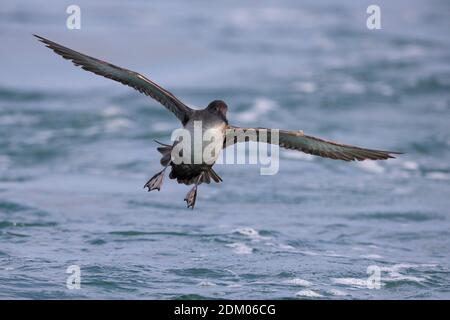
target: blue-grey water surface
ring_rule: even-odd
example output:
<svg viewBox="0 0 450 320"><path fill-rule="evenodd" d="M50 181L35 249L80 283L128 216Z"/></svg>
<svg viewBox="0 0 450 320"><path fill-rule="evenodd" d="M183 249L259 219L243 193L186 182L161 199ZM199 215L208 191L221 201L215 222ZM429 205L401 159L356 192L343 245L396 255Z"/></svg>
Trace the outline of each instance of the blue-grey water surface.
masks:
<svg viewBox="0 0 450 320"><path fill-rule="evenodd" d="M396 299L450 299L450 6L448 1L375 1L381 8L382 30L368 30L366 24L368 1L188 1L76 1L82 12L81 30L68 30L65 25L69 1L36 2L5 0L0 7L0 299L81 299L162 299L184 298L255 299ZM168 143L173 129L180 125L175 118L153 100L117 83L77 69L37 42L30 34L36 33L88 54L143 73L169 89L189 105L203 107L213 99L224 99L229 105L229 119L234 125L302 129L309 134L367 147L404 151L405 155L390 161L351 163L323 159L281 149L279 174L261 177L258 165L217 165L216 170L225 182L200 186L196 209L188 211L183 200L188 188L167 179L160 192L146 193L142 185L161 168L154 138ZM66 289L66 268L71 265L81 266L81 290ZM381 289L367 287L369 265L380 271Z"/></svg>

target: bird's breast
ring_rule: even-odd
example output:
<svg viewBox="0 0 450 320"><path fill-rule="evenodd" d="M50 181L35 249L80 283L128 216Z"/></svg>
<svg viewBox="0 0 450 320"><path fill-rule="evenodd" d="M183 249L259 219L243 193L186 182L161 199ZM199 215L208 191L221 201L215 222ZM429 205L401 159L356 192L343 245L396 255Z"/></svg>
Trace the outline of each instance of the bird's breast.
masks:
<svg viewBox="0 0 450 320"><path fill-rule="evenodd" d="M226 124L222 121L203 121L198 119L194 120L188 122L184 127L183 140L187 138L188 143L184 143L183 148L190 148L186 151L190 154L189 160L196 164L201 163L214 164L218 157L222 148L225 135L225 130ZM189 137L184 137L185 134Z"/></svg>

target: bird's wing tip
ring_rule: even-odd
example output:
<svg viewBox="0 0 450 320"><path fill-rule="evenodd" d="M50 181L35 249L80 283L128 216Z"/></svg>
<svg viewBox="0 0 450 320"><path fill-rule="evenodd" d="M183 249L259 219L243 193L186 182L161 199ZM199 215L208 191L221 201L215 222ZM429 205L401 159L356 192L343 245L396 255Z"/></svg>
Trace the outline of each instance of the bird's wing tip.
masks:
<svg viewBox="0 0 450 320"><path fill-rule="evenodd" d="M31 34L39 40L37 41L39 41L45 44L45 45L54 44L54 42L46 38L36 34Z"/></svg>
<svg viewBox="0 0 450 320"><path fill-rule="evenodd" d="M162 146L167 146L165 147L169 146L170 146L170 145L163 143L155 139L154 140L155 142Z"/></svg>
<svg viewBox="0 0 450 320"><path fill-rule="evenodd" d="M48 44L49 40L43 37L36 34L32 34L36 39L37 37L37 40L45 44Z"/></svg>
<svg viewBox="0 0 450 320"><path fill-rule="evenodd" d="M399 155L403 154L403 152L389 151L384 151L384 157L380 158L380 160L395 159L397 159L398 158L394 155Z"/></svg>
<svg viewBox="0 0 450 320"><path fill-rule="evenodd" d="M397 159L397 157L393 155L402 155L406 153L402 152L392 151L387 151L386 154L386 158L384 159Z"/></svg>

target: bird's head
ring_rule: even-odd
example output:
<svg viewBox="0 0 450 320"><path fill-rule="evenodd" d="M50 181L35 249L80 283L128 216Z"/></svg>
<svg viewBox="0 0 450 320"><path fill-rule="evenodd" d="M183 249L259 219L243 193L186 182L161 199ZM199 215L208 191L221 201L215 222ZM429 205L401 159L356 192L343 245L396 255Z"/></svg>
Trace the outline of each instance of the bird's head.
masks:
<svg viewBox="0 0 450 320"><path fill-rule="evenodd" d="M224 102L220 100L214 100L207 106L207 110L220 116L226 121L226 115L228 108L225 102Z"/></svg>

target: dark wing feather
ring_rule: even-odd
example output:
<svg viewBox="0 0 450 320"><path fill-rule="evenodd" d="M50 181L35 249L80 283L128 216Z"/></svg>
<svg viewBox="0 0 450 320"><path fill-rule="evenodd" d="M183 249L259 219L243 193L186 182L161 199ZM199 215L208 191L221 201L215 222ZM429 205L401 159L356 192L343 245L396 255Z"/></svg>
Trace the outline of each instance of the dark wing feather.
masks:
<svg viewBox="0 0 450 320"><path fill-rule="evenodd" d="M301 131L293 131L279 130L279 138L278 145L283 148L301 151L305 153L328 158L348 161L352 161L356 160L360 161L368 159L373 160L382 160L390 158L395 158L392 154L402 154L397 152L368 149L358 147L325 140L311 136L306 135ZM228 126L226 138L224 144L224 148L235 143L244 141L260 141L261 134L267 132L267 138L264 142L271 142L271 129L259 128L241 128L232 126ZM239 140L236 136L236 130L247 133L246 138Z"/></svg>
<svg viewBox="0 0 450 320"><path fill-rule="evenodd" d="M131 87L151 97L159 102L169 110L174 113L179 120L185 125L189 116L194 111L180 101L171 93L139 73L119 67L101 60L88 56L58 44L42 37L34 35L49 48L62 57L73 62L75 66L79 66L83 69L105 77L114 80Z"/></svg>

